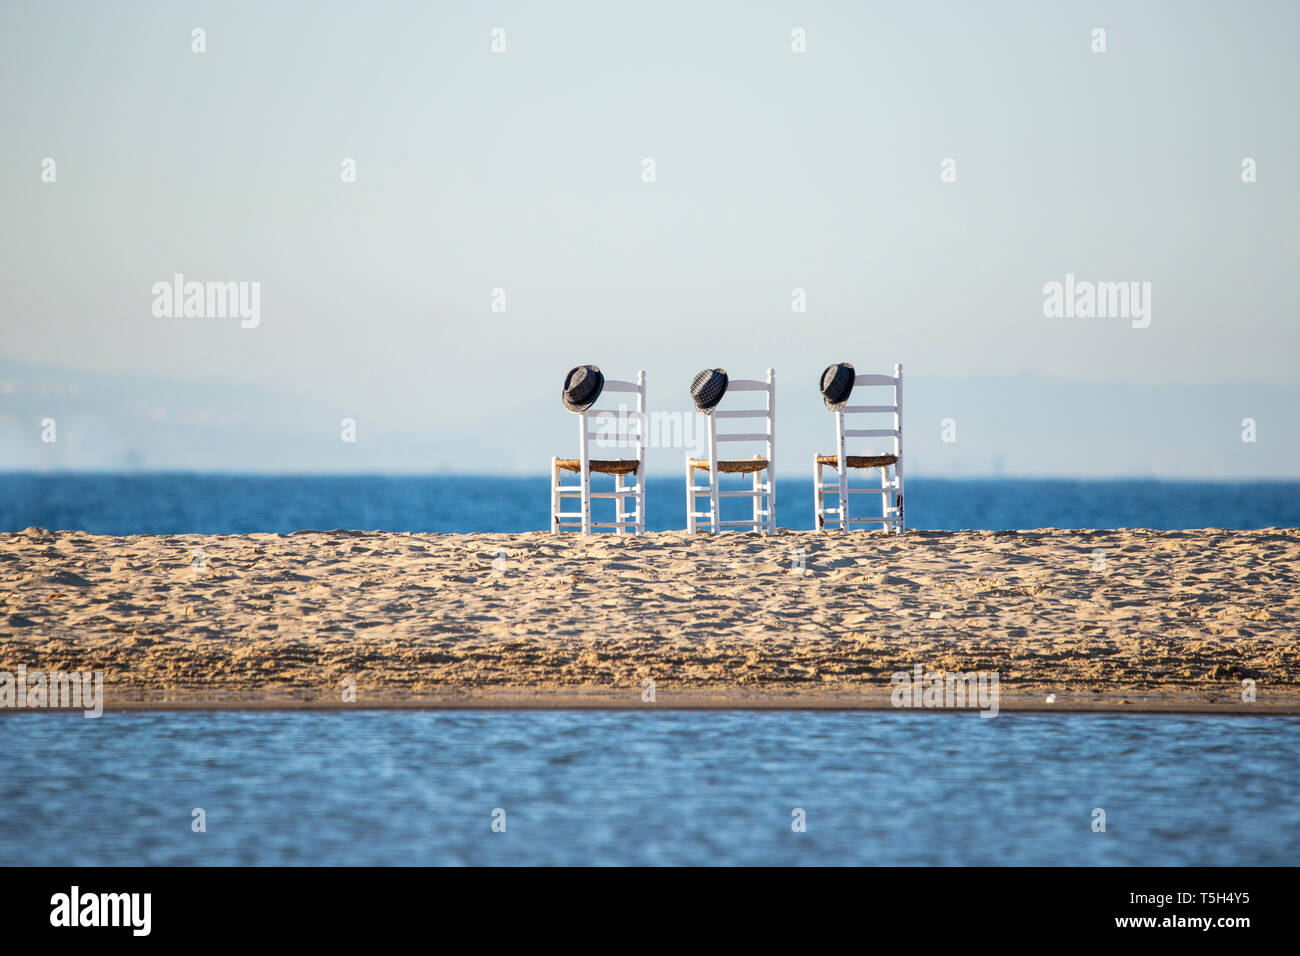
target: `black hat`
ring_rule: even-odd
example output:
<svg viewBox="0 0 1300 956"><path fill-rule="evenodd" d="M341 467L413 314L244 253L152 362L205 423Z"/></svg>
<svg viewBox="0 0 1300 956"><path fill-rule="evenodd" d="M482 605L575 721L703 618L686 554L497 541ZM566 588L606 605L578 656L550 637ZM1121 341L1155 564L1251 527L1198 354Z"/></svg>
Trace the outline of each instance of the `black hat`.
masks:
<svg viewBox="0 0 1300 956"><path fill-rule="evenodd" d="M571 369L566 376L562 393L562 402L567 410L577 413L584 412L591 408L599 398L604 386L604 376L596 365L585 365Z"/></svg>
<svg viewBox="0 0 1300 956"><path fill-rule="evenodd" d="M833 411L839 411L845 407L853 388L856 376L853 364L838 363L829 366L823 371L820 382L820 388L826 407Z"/></svg>
<svg viewBox="0 0 1300 956"><path fill-rule="evenodd" d="M698 373L693 380L690 387L690 392L697 410L709 415L722 399L728 387L728 376L724 369L707 369Z"/></svg>

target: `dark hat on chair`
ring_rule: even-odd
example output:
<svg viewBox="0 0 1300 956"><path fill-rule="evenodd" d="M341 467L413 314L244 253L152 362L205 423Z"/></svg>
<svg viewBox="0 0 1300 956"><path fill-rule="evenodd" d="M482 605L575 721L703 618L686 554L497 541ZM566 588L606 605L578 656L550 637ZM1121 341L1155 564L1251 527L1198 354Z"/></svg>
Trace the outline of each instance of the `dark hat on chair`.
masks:
<svg viewBox="0 0 1300 956"><path fill-rule="evenodd" d="M573 368L566 375L562 393L562 401L566 409L575 413L581 413L590 409L598 399L604 387L604 376L596 365L585 365Z"/></svg>
<svg viewBox="0 0 1300 956"><path fill-rule="evenodd" d="M833 411L839 411L845 407L854 386L856 375L853 364L837 363L829 366L823 371L820 381L820 388L826 407Z"/></svg>
<svg viewBox="0 0 1300 956"><path fill-rule="evenodd" d="M707 369L698 373L694 378L690 387L691 396L697 410L709 415L719 403L727 390L729 379L724 369Z"/></svg>

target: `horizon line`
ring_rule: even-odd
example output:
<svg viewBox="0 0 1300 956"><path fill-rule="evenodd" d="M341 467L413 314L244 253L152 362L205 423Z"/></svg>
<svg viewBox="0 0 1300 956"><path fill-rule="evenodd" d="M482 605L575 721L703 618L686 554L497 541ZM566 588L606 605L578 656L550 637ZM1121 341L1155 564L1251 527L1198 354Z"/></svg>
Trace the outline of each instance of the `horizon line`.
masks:
<svg viewBox="0 0 1300 956"><path fill-rule="evenodd" d="M159 469L0 469L0 477L169 477L206 476L240 478L476 478L543 480L549 477L546 472L490 472L433 470L429 471L310 471L160 468ZM1300 482L1300 475L1284 476L1198 477L1159 475L1097 475L982 473L946 475L922 472L909 474L910 480L972 481L1066 481L1083 483L1124 482L1145 482L1217 484L1264 483L1288 484ZM776 473L777 480L812 481L811 476L795 473ZM683 480L666 472L661 475L647 476L647 480Z"/></svg>

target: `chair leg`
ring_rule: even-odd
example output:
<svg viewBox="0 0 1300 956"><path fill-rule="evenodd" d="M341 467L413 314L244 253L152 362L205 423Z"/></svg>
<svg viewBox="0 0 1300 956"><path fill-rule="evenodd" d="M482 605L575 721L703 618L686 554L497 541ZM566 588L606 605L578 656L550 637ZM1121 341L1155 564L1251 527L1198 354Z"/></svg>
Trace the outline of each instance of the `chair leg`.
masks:
<svg viewBox="0 0 1300 956"><path fill-rule="evenodd" d="M581 522L581 533L585 536L592 534L591 500L590 495L590 470L586 467L581 467L580 472L581 485L580 496L582 517Z"/></svg>
<svg viewBox="0 0 1300 956"><path fill-rule="evenodd" d="M645 534L645 487L644 464L638 470L634 500L636 504L636 534Z"/></svg>
<svg viewBox="0 0 1300 956"><path fill-rule="evenodd" d="M753 531L758 532L764 531L765 519L763 515L763 498L761 494L762 487L761 472L752 472L751 489L753 493L752 502L752 509Z"/></svg>
<svg viewBox="0 0 1300 956"><path fill-rule="evenodd" d="M890 467L886 465L880 468L881 476L881 486L882 518L887 519L882 524L882 528L887 534L894 529L890 494L892 482L890 475Z"/></svg>
<svg viewBox="0 0 1300 956"><path fill-rule="evenodd" d="M766 489L763 499L765 501L767 514L763 516L764 524L764 533L769 534L775 532L775 508L774 479L770 467L764 471L764 477L766 481ZM765 487L760 483L760 492Z"/></svg>
<svg viewBox="0 0 1300 956"><path fill-rule="evenodd" d="M553 457L550 472L551 496L551 515L550 528L552 534L560 534L559 521L560 504L561 500L559 490L560 478L557 464L558 458Z"/></svg>
<svg viewBox="0 0 1300 956"><path fill-rule="evenodd" d="M848 468L846 463L845 466L838 469L838 490L840 530L847 533L850 529L849 518Z"/></svg>
<svg viewBox="0 0 1300 956"><path fill-rule="evenodd" d="M693 471L688 453L686 461L686 494L687 532L691 534L696 534L695 501L695 495L693 491Z"/></svg>
<svg viewBox="0 0 1300 956"><path fill-rule="evenodd" d="M616 496L613 500L615 505L615 527L614 531L617 536L623 534L623 528L620 526L624 518L623 498L616 493L623 491L623 477L620 473L615 475L615 490Z"/></svg>
<svg viewBox="0 0 1300 956"><path fill-rule="evenodd" d="M710 488L709 492L710 498L710 533L716 533L720 532L719 483L719 474L715 467L710 469Z"/></svg>
<svg viewBox="0 0 1300 956"><path fill-rule="evenodd" d="M899 534L903 534L905 530L905 518L903 488L903 478L901 468L902 463L901 460L894 466L895 504L897 515L897 530Z"/></svg>
<svg viewBox="0 0 1300 956"><path fill-rule="evenodd" d="M822 489L823 473L823 467L817 459L815 454L813 467L814 485L814 519L813 530L818 531L824 530L824 493Z"/></svg>
<svg viewBox="0 0 1300 956"><path fill-rule="evenodd" d="M767 533L774 534L776 530L776 494L774 469L770 463L765 470L767 481L767 494L766 498L768 510L767 519Z"/></svg>

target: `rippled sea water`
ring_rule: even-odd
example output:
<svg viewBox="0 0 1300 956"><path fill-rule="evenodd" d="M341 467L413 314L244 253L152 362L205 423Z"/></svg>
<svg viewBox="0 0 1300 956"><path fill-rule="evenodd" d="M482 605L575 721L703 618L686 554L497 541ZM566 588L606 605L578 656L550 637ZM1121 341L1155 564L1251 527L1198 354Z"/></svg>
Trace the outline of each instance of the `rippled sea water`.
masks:
<svg viewBox="0 0 1300 956"><path fill-rule="evenodd" d="M1300 864L1300 719L1201 716L1014 715L770 712L448 711L111 713L95 720L67 714L11 714L0 717L0 865L47 864L643 864L1036 864L1059 865ZM191 832L194 808L206 813L206 833ZM794 810L806 813L806 833L791 831ZM1106 832L1091 829L1097 807L1106 812ZM491 831L496 809L505 811L505 833Z"/></svg>
<svg viewBox="0 0 1300 956"><path fill-rule="evenodd" d="M193 474L23 474L0 474L0 533L35 526L116 534L288 532L307 529L347 529L425 532L522 532L548 529L549 492L546 478L491 477L273 476ZM906 482L908 526L920 529L1150 528L1154 529L1300 527L1300 482L1089 481L1009 479L956 480L912 476ZM650 478L647 488L647 528L653 531L685 528L684 478ZM812 480L778 479L778 524L783 527L808 530L812 525ZM723 520L747 516L751 504L743 499L723 499ZM723 487L742 488L745 476L723 478ZM613 483L609 476L597 476L596 490ZM613 503L599 500L592 507L611 512Z"/></svg>

